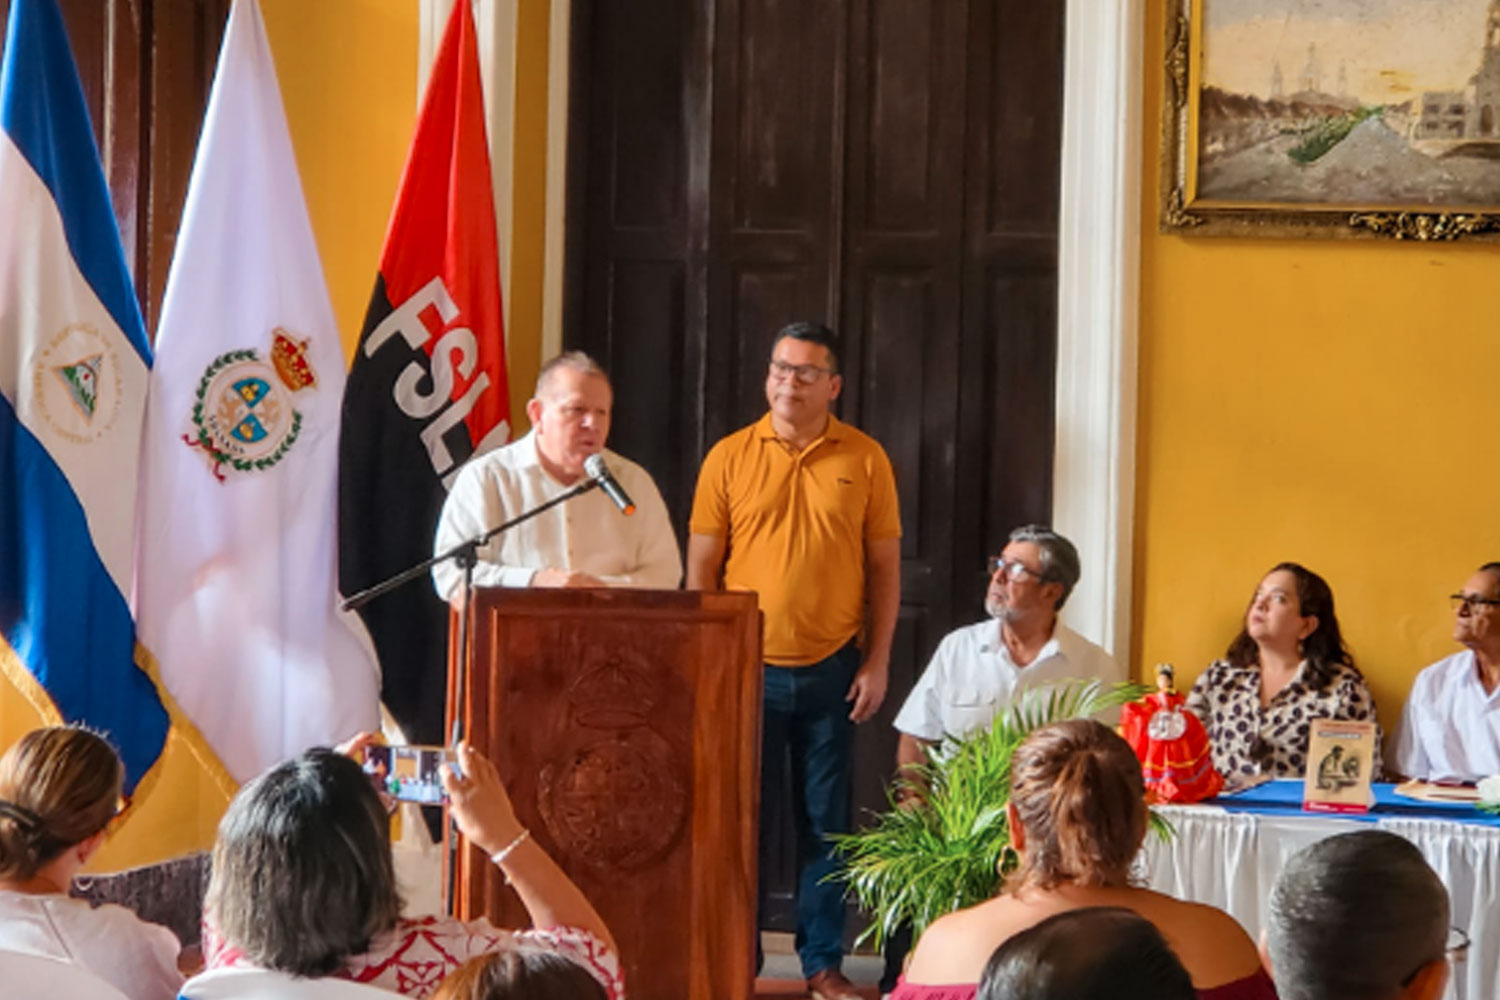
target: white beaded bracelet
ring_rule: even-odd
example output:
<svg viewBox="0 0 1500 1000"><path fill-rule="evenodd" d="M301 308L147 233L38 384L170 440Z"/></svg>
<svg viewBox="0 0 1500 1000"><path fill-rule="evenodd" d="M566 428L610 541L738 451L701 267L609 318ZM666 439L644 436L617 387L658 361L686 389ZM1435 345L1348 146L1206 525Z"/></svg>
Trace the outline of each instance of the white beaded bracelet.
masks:
<svg viewBox="0 0 1500 1000"><path fill-rule="evenodd" d="M490 855L490 860L497 866L501 866L511 853L531 836L531 831L527 828L523 828L522 832L509 844Z"/></svg>

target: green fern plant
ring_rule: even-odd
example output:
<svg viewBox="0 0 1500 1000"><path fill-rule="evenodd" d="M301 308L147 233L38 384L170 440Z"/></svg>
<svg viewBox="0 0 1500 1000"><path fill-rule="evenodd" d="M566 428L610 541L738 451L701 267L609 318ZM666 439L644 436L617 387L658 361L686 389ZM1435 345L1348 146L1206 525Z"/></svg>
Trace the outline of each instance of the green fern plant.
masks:
<svg viewBox="0 0 1500 1000"><path fill-rule="evenodd" d="M993 897L1014 864L1006 815L1012 754L1030 732L1052 722L1088 717L1144 696L1150 689L1138 684L1069 681L1025 690L987 729L928 751L927 763L917 766L915 778L926 790L919 801L898 805L902 780L888 791L891 809L875 816L873 824L862 831L834 838L840 867L830 878L842 881L872 921L858 942L873 941L877 949L902 926L910 925L918 936L937 917ZM1151 826L1159 833L1170 833L1170 828L1153 813Z"/></svg>

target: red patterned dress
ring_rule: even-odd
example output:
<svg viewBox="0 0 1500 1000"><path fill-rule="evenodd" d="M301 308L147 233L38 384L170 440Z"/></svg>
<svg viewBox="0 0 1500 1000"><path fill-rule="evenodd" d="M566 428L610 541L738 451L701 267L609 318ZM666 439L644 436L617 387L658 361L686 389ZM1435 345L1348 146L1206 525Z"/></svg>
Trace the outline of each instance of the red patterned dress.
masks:
<svg viewBox="0 0 1500 1000"><path fill-rule="evenodd" d="M351 958L335 976L385 989L419 1000L430 996L447 975L471 958L490 952L507 942L545 948L571 958L589 970L605 988L611 1000L625 1000L623 975L617 954L586 930L569 927L513 931L497 928L483 919L469 922L438 916L401 918L395 928L376 939L367 953ZM226 944L209 923L205 923L203 946L206 969L253 966L237 950Z"/></svg>
<svg viewBox="0 0 1500 1000"><path fill-rule="evenodd" d="M1184 697L1172 689L1153 693L1123 706L1119 731L1141 761L1143 776L1148 792L1159 802L1195 802L1215 796L1222 789L1223 779L1213 766L1210 744L1203 723L1192 713L1184 710Z"/></svg>

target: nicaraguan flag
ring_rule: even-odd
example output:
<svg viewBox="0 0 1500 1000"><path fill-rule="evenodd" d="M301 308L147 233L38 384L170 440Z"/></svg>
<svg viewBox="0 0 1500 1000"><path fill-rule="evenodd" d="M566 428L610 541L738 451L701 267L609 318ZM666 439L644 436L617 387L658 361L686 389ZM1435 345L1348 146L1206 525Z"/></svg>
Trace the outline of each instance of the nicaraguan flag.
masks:
<svg viewBox="0 0 1500 1000"><path fill-rule="evenodd" d="M235 0L225 34L165 294L146 424L136 609L142 643L156 658L163 684L236 780L243 781L284 758L377 727L379 678L370 643L338 614L335 578L335 519L340 411L345 378L344 356L303 196L267 37L256 0Z"/></svg>
<svg viewBox="0 0 1500 1000"><path fill-rule="evenodd" d="M127 602L131 580L139 448L151 356L95 146L78 75L56 0L12 0L0 83L0 446L0 667L50 717L83 722L104 731L122 754L131 790L158 758L167 735L168 717L152 681L135 663L135 632Z"/></svg>

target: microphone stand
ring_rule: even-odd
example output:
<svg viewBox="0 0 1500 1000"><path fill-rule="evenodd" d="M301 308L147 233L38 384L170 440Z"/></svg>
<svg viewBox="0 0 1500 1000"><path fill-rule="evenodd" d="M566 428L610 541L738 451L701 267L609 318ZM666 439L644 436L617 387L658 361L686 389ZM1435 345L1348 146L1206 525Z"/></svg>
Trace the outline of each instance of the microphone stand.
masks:
<svg viewBox="0 0 1500 1000"><path fill-rule="evenodd" d="M449 680L454 693L454 715L450 731L449 745L455 748L462 735L466 678L472 655L471 614L473 594L473 576L480 549L496 536L550 509L600 486L599 479L589 477L565 492L504 522L354 594L340 604L342 611L353 611L417 578L428 574L435 565L451 560L464 572L460 609L459 655L456 659L456 677ZM457 829L450 816L445 887L445 910L448 916L455 916L456 890Z"/></svg>

